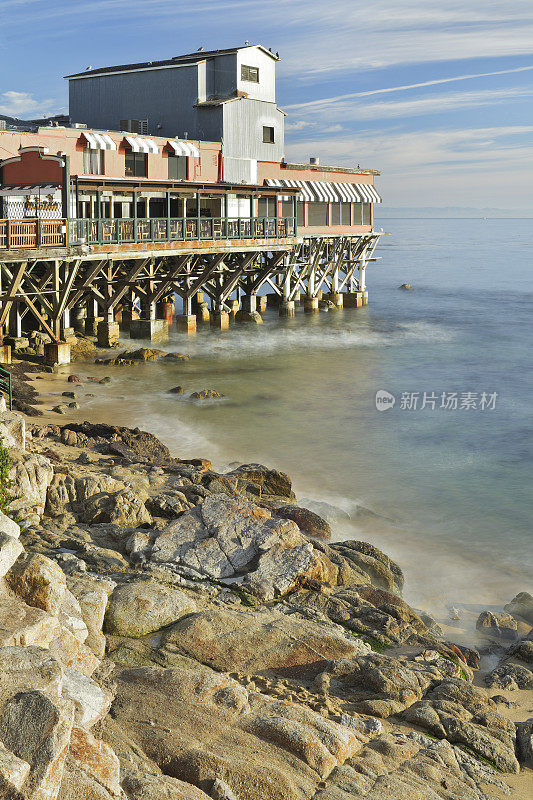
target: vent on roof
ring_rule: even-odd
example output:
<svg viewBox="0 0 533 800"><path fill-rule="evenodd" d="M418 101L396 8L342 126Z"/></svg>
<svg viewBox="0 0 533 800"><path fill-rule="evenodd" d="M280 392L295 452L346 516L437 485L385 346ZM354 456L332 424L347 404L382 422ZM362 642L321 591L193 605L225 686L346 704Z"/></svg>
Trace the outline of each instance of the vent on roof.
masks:
<svg viewBox="0 0 533 800"><path fill-rule="evenodd" d="M148 119L139 120L137 119L130 119L128 120L120 120L119 126L121 132L127 132L134 133L142 135L148 135Z"/></svg>

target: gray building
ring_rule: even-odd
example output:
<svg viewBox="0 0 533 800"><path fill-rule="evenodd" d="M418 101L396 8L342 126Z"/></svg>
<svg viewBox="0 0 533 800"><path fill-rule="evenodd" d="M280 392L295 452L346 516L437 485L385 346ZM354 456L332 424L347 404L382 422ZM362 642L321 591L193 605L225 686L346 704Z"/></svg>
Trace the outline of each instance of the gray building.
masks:
<svg viewBox="0 0 533 800"><path fill-rule="evenodd" d="M73 123L84 123L90 128L109 130L122 130L144 134L223 142L224 181L253 183L257 182L257 161L280 161L284 154L284 113L276 106L275 87L275 68L278 56L260 45L213 51L199 51L165 60L93 69L69 76L69 113Z"/></svg>

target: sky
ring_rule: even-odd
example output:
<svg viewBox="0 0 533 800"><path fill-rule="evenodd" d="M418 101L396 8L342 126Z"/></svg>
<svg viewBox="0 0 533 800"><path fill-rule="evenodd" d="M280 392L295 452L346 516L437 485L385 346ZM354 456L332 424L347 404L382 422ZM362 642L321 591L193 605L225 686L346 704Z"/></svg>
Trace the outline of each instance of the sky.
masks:
<svg viewBox="0 0 533 800"><path fill-rule="evenodd" d="M68 111L68 88L62 76L92 67L171 57L203 46L206 50L260 43L278 53L277 102L286 112L286 160L301 161L317 155L323 164L369 167L382 171L376 183L387 205L398 207L426 206L487 207L533 211L533 0L282 0L193 0L0 0L0 114L29 118Z"/></svg>

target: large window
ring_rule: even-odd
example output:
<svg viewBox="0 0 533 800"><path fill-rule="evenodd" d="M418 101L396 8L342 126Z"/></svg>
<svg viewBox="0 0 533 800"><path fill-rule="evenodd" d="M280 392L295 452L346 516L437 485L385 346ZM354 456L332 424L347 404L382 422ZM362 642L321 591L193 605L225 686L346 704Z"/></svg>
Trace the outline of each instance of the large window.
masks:
<svg viewBox="0 0 533 800"><path fill-rule="evenodd" d="M245 65L241 65L241 80L250 82L259 83L259 68Z"/></svg>
<svg viewBox="0 0 533 800"><path fill-rule="evenodd" d="M263 126L263 143L275 143L275 136L274 127L270 126Z"/></svg>
<svg viewBox="0 0 533 800"><path fill-rule="evenodd" d="M183 156L169 155L168 160L168 178L175 180L187 180L188 174L188 161L187 156Z"/></svg>
<svg viewBox="0 0 533 800"><path fill-rule="evenodd" d="M104 173L103 164L103 150L96 150L88 148L84 148L83 154L84 174L91 175L100 175Z"/></svg>
<svg viewBox="0 0 533 800"><path fill-rule="evenodd" d="M365 225L370 225L371 223L371 204L369 203L365 203L362 207L363 211L363 215L362 224Z"/></svg>
<svg viewBox="0 0 533 800"><path fill-rule="evenodd" d="M345 202L341 202L339 203L334 203L332 207L332 224L335 226L350 226L351 222L351 203Z"/></svg>
<svg viewBox="0 0 533 800"><path fill-rule="evenodd" d="M270 217L272 218L276 216L276 205L277 199L273 197L260 197L258 201L258 208L257 213L258 217Z"/></svg>
<svg viewBox="0 0 533 800"><path fill-rule="evenodd" d="M147 177L147 155L144 153L139 153L128 151L125 156L125 172L126 176L141 177Z"/></svg>
<svg viewBox="0 0 533 800"><path fill-rule="evenodd" d="M308 226L328 226L328 210L329 204L326 202L310 202L308 206Z"/></svg>

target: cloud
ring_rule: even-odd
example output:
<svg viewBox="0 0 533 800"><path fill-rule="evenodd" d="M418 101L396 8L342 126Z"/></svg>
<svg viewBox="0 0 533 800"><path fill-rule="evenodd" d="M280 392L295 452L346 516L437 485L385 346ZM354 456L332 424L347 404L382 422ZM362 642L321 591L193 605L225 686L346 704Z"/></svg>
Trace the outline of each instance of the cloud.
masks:
<svg viewBox="0 0 533 800"><path fill-rule="evenodd" d="M50 100L36 100L31 93L10 90L0 94L0 114L7 116L18 117L47 115L51 114L50 110L54 105L54 101Z"/></svg>

